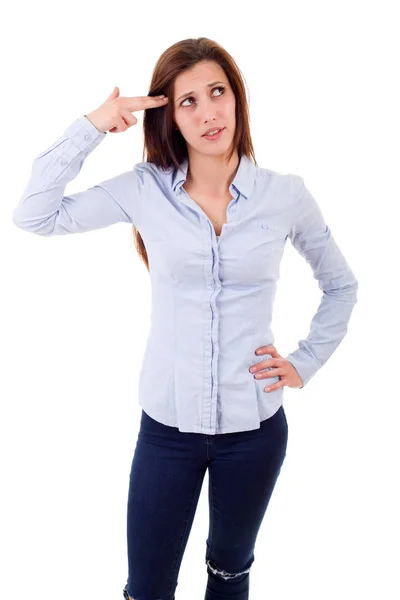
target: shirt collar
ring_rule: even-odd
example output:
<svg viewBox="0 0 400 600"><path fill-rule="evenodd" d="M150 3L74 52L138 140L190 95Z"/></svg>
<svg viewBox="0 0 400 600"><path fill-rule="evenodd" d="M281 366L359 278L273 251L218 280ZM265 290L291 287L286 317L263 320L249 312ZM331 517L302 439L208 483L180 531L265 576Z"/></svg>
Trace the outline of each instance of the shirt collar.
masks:
<svg viewBox="0 0 400 600"><path fill-rule="evenodd" d="M252 161L247 156L243 154L240 159L239 166L230 187L234 188L247 198L251 195L254 186L256 173L256 167ZM180 168L174 170L172 181L172 189L178 194L186 180L188 167L188 160L187 158L180 164Z"/></svg>

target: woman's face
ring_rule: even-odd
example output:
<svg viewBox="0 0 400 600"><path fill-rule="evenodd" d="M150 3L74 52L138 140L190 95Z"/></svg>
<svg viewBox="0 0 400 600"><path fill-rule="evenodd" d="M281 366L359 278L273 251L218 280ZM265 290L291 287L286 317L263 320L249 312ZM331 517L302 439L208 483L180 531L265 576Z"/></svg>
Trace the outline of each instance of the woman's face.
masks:
<svg viewBox="0 0 400 600"><path fill-rule="evenodd" d="M230 147L234 134L236 125L235 112L235 96L223 69L219 64L213 61L202 61L190 69L178 75L174 84L174 117L176 124L187 143L189 155L194 151L209 155L225 155ZM224 127L224 130L218 139L210 141L202 136L208 129Z"/></svg>

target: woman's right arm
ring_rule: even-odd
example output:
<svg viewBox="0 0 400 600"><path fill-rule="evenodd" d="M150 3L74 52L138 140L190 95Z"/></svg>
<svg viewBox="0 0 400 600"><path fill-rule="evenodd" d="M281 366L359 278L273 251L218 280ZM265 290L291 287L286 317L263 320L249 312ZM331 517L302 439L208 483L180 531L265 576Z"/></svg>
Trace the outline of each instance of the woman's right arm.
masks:
<svg viewBox="0 0 400 600"><path fill-rule="evenodd" d="M30 178L17 205L12 214L12 220L15 225L23 230L43 236L50 236L84 232L109 226L118 222L135 223L143 183L142 172L136 168L106 180L84 191L64 196L66 185L79 174L86 156L91 152L106 138L108 128L112 132L124 131L138 121L129 111L159 107L167 103L151 97L121 98L114 93L119 88L114 88L114 92L97 110L90 114L90 119L84 115L79 116L52 145L35 157Z"/></svg>

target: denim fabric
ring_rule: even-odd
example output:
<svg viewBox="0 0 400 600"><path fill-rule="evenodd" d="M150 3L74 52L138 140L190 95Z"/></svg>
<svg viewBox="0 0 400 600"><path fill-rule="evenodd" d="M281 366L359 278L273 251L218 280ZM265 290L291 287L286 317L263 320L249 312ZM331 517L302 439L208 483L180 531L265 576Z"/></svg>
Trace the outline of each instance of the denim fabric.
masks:
<svg viewBox="0 0 400 600"><path fill-rule="evenodd" d="M154 420L143 409L138 438L131 467L127 511L128 577L123 594L137 600L174 600L181 563L187 543L206 471L209 476L209 528L207 538L205 533L205 566L208 576L204 600L248 600L250 569L255 559L255 543L266 510L286 455L288 427L283 405L275 414L261 423L258 430L211 435L196 433L180 432L178 428L167 426Z"/></svg>
<svg viewBox="0 0 400 600"><path fill-rule="evenodd" d="M188 161L184 160L179 167L165 170L150 162L137 163L133 168L83 191L65 195L65 187L79 172L87 156L107 137L84 116L79 116L51 146L35 157L30 178L13 213L13 222L22 229L44 237L85 232L121 222L136 226L144 242L149 260L152 294L151 325L139 375L139 404L155 420L184 432L218 434L258 429L262 421L274 414L283 402L284 386L268 392L264 388L281 380L275 375L257 381L249 371L251 364L271 359L271 354L255 355L256 348L276 342L271 327L273 307L281 260L288 239L309 264L322 293L320 305L312 320L308 336L286 358L298 371L304 387L326 362L344 338L357 295L358 283L337 244L316 201L299 175L283 174L257 166L243 154L229 189L232 197L219 238L210 219L183 187L188 173ZM268 363L262 370L268 371L274 368Z"/></svg>

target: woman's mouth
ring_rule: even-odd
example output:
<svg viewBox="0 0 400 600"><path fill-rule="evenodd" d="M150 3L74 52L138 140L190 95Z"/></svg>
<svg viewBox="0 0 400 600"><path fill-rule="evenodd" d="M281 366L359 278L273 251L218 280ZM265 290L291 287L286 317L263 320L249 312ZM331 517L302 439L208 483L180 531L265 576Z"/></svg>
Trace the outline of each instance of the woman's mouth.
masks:
<svg viewBox="0 0 400 600"><path fill-rule="evenodd" d="M208 140L216 140L220 138L225 128L221 128L218 132L213 135L209 134L203 134L202 138L203 137Z"/></svg>

